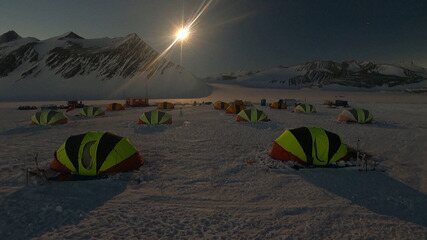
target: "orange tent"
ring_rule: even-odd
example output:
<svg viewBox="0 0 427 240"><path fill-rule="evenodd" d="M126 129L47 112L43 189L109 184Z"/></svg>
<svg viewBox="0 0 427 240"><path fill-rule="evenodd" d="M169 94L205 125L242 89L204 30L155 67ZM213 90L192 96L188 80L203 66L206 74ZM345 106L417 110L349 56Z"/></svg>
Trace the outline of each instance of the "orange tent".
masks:
<svg viewBox="0 0 427 240"><path fill-rule="evenodd" d="M288 106L287 106L286 102L280 101L276 101L278 102L273 102L269 104L270 108L275 109L287 109Z"/></svg>
<svg viewBox="0 0 427 240"><path fill-rule="evenodd" d="M245 109L245 107L242 103L242 105L234 103L230 103L228 107L226 109L226 113L233 114L238 114L240 111Z"/></svg>
<svg viewBox="0 0 427 240"><path fill-rule="evenodd" d="M228 108L229 104L225 102L219 101L217 101L213 104L214 108L215 109L220 110L224 110Z"/></svg>
<svg viewBox="0 0 427 240"><path fill-rule="evenodd" d="M123 105L119 103L110 103L112 104L108 104L106 108L107 108L108 111L118 111L123 110L125 109Z"/></svg>
<svg viewBox="0 0 427 240"><path fill-rule="evenodd" d="M174 109L174 104L169 102L165 102L167 101L158 103L157 108L160 109Z"/></svg>

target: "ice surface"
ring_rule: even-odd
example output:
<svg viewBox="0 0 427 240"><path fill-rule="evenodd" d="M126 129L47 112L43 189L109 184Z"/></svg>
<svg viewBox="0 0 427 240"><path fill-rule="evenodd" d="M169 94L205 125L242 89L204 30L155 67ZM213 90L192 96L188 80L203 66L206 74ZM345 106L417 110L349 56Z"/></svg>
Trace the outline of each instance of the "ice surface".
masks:
<svg viewBox="0 0 427 240"><path fill-rule="evenodd" d="M392 92L356 92L328 91L315 89L289 90L244 88L230 85L214 84L212 95L206 98L170 100L174 102L184 102L244 99L258 103L263 97L270 101L280 98L295 98L312 103L318 110L318 114L296 114L286 110L263 109L272 121L258 124L237 123L233 116L207 106L178 105L172 111L173 125L160 127L143 127L136 124L139 114L151 108L139 108L116 112L107 112L107 116L94 119L79 119L76 111L69 112L70 122L62 126L40 127L28 125L33 111L19 111L15 109L20 103L1 103L0 109L0 239L26 239L31 238L52 239L75 238L115 239L119 238L166 239L223 237L229 239L272 239L425 239L427 235L427 165L425 159L427 155L427 95ZM129 174L120 174L108 179L78 182L57 182L44 185L24 186L24 169L33 166L32 157L37 152L43 166L50 161L56 148L70 135L82 133L91 130L104 130L128 137L144 158L145 164L140 170ZM361 141L360 148L374 156L384 171L361 172L356 168L291 170L288 165L270 159L267 153L274 139L286 129L300 126L319 126L340 134L348 145L355 147L357 138ZM376 122L369 125L344 124L334 121L341 110L328 108L320 104L325 100L337 96L348 99L352 106L370 109ZM87 103L103 106L109 101L95 101Z"/></svg>

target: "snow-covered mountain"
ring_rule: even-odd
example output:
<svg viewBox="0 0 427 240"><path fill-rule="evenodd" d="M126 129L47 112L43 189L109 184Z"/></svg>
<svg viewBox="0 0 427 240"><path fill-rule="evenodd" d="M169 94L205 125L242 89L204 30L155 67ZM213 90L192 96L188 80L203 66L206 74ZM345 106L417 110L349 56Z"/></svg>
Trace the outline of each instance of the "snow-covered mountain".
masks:
<svg viewBox="0 0 427 240"><path fill-rule="evenodd" d="M339 86L350 87L377 88L383 87L388 88L399 86L405 86L417 84L426 85L427 75L427 69L413 65L407 66L400 66L389 64L377 64L373 62L361 62L352 60L352 61L337 62L331 61L314 61L299 65L288 67L280 66L272 69L253 71L240 71L236 73L224 74L219 77L207 79L208 81L233 83L251 87L293 88L310 87L314 86L323 87Z"/></svg>
<svg viewBox="0 0 427 240"><path fill-rule="evenodd" d="M29 37L23 38L12 30L0 36L0 99L4 100L21 99L72 99L76 98L89 99L121 98L128 97L145 97L147 93L151 98L182 98L204 96L210 93L210 87L180 66L173 63L164 58L153 61L160 55L136 34L131 34L124 37L113 38L85 39L75 33L71 32L44 40Z"/></svg>

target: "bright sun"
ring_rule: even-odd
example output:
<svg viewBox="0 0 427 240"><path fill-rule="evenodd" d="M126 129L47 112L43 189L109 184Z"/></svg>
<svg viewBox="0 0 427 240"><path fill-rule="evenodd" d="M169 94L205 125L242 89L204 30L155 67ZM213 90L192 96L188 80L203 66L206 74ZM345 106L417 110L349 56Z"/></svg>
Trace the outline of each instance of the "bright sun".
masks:
<svg viewBox="0 0 427 240"><path fill-rule="evenodd" d="M184 28L181 28L177 31L175 35L177 40L182 41L183 41L188 38L188 37L190 33L189 29L186 27L182 27Z"/></svg>

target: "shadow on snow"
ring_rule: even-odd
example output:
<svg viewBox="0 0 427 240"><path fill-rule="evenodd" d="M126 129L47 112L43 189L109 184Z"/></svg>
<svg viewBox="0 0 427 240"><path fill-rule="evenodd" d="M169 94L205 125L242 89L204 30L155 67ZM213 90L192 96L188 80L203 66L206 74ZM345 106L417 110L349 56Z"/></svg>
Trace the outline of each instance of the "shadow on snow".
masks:
<svg viewBox="0 0 427 240"><path fill-rule="evenodd" d="M85 181L53 182L46 185L31 187L24 187L9 195L0 201L0 239L27 239L39 236L47 232L65 225L73 225L78 223L91 211L101 206L108 201L125 190L127 182L123 181L113 181L109 179Z"/></svg>
<svg viewBox="0 0 427 240"><path fill-rule="evenodd" d="M383 173L374 171L367 172L363 172L351 170L329 169L321 168L323 169L314 169L306 171L300 171L301 176L313 184L339 196L346 198L354 203L379 214L391 216L427 227L427 196L419 191L415 190Z"/></svg>

